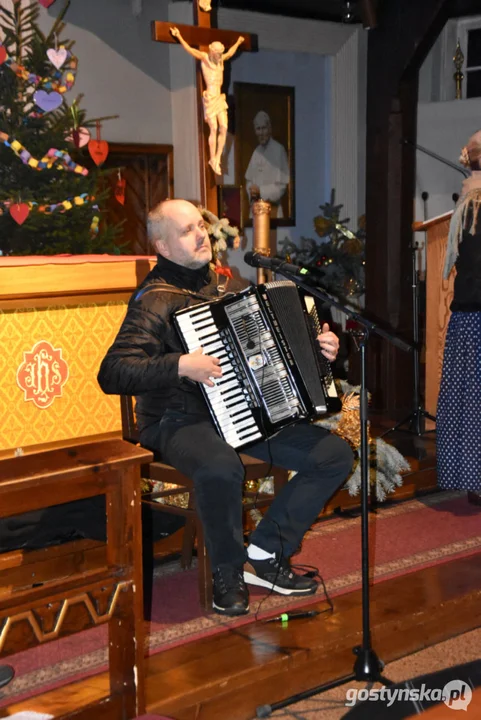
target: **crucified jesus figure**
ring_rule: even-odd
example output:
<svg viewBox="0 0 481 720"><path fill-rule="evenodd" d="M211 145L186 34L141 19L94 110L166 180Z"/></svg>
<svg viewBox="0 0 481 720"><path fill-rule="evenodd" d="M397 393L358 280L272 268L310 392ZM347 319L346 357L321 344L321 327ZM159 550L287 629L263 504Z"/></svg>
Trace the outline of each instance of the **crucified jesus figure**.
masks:
<svg viewBox="0 0 481 720"><path fill-rule="evenodd" d="M210 43L208 52L201 51L191 47L182 37L177 27L170 27L171 33L191 56L200 61L206 88L203 92L204 117L210 129L209 140L209 149L210 155L209 164L216 174L221 175L221 157L225 145L228 123L227 111L228 107L225 96L221 91L224 71L224 61L229 60L235 53L244 40L241 35L233 46L226 52L223 44L219 42Z"/></svg>

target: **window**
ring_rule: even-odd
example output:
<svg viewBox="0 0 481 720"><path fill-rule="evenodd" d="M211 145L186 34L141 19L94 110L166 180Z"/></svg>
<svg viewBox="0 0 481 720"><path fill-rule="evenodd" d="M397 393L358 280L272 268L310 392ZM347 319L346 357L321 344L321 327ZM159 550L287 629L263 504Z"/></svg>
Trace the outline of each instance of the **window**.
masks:
<svg viewBox="0 0 481 720"><path fill-rule="evenodd" d="M462 71L464 75L463 86L463 98L468 98L481 97L481 17L476 17L458 21L458 35L461 48L465 59Z"/></svg>

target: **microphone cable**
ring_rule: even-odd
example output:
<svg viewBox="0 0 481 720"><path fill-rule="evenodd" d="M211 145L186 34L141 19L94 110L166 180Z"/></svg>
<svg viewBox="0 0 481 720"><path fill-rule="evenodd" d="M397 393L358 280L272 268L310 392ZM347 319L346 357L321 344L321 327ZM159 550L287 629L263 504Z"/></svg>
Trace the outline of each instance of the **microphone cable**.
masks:
<svg viewBox="0 0 481 720"><path fill-rule="evenodd" d="M273 519L269 517L268 521L273 523L277 528L280 550L279 561L275 577L271 587L268 592L261 598L254 615L255 622L259 620L258 616L265 601L274 594L274 587L277 582L285 555L281 530L279 524ZM292 564L291 569L305 570L307 575L312 578L318 578L323 589L324 595L329 607L315 614L322 614L327 612L332 613L335 608L327 590L326 584L317 567L303 564ZM263 413L261 411L260 416L260 426L266 439L260 442L266 442L268 457L268 464L267 476L268 478L274 465L271 443L271 437L268 436L264 421ZM262 332L265 321L259 304L259 315L261 322L258 323L257 330L257 344L264 361L265 360L264 353L269 352L263 348L262 339ZM261 394L264 382L267 362L263 362L260 383ZM259 483L254 498L254 507L251 509L258 509L257 504L261 489ZM243 321L246 336L249 338L245 321ZM266 329L270 328L266 323ZM273 487L273 495L275 490Z"/></svg>

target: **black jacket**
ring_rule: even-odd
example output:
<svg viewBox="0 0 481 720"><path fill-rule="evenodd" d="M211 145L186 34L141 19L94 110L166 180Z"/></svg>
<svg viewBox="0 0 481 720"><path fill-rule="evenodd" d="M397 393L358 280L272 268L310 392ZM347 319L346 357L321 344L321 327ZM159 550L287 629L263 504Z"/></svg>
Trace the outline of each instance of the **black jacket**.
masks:
<svg viewBox="0 0 481 720"><path fill-rule="evenodd" d="M98 375L98 381L105 394L136 395L136 414L139 431L158 421L168 408L183 412L208 414L205 402L197 384L185 378L178 378L178 359L184 352L172 320L173 313L181 309L223 295L224 276L218 275L207 265L199 270L188 269L159 256L157 263L130 299L126 315L116 338L102 362ZM231 280L228 290L239 290Z"/></svg>

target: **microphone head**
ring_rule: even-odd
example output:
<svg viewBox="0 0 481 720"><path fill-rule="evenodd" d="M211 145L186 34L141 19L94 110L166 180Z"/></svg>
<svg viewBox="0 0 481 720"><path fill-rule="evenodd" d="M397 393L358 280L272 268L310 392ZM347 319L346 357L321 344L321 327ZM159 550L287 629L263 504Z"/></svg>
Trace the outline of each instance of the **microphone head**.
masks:
<svg viewBox="0 0 481 720"><path fill-rule="evenodd" d="M244 256L244 261L249 265L256 268L262 268L266 267L269 268L270 259L261 253L253 251L248 251Z"/></svg>
<svg viewBox="0 0 481 720"><path fill-rule="evenodd" d="M244 254L244 262L249 265L254 266L254 258L255 254L253 251L249 251Z"/></svg>

